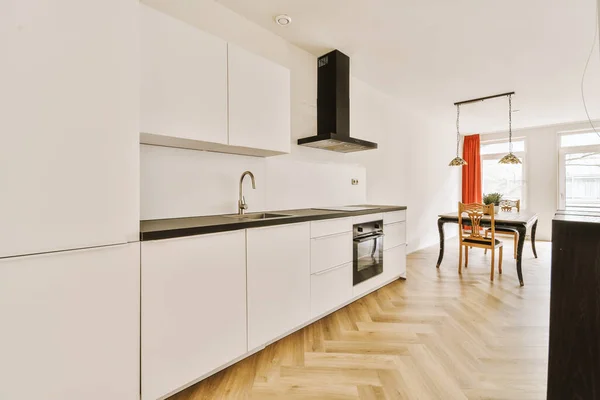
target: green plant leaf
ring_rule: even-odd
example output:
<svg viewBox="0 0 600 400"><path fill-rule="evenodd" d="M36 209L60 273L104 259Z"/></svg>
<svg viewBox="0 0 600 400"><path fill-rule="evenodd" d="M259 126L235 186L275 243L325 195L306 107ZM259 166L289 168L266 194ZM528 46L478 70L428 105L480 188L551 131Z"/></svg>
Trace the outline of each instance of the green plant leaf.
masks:
<svg viewBox="0 0 600 400"><path fill-rule="evenodd" d="M499 206L501 200L503 196L503 194L495 192L494 193L484 194L483 197L483 203L487 205L493 204L497 206Z"/></svg>

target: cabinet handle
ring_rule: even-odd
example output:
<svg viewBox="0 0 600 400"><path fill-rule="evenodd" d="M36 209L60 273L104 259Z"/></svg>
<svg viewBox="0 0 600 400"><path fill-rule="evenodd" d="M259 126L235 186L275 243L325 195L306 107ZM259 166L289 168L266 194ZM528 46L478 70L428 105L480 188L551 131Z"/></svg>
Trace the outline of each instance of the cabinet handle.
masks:
<svg viewBox="0 0 600 400"><path fill-rule="evenodd" d="M355 237L354 242L358 243L362 243L363 242L377 239L382 237L385 235L382 233L376 233L378 234L374 234L367 236L356 238Z"/></svg>
<svg viewBox="0 0 600 400"><path fill-rule="evenodd" d="M312 275L318 276L322 275L326 273L331 272L335 270L340 269L349 265L349 263L346 263L339 265L316 273L315 273Z"/></svg>
<svg viewBox="0 0 600 400"><path fill-rule="evenodd" d="M407 222L405 221L395 221L397 222L393 222L384 224L384 230L385 228L386 227L394 227L399 225L404 224Z"/></svg>

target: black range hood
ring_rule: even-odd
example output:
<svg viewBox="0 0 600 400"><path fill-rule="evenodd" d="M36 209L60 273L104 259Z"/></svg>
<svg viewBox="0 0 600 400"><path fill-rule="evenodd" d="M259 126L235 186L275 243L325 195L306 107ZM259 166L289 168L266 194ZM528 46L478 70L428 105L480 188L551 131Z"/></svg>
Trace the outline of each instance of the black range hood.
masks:
<svg viewBox="0 0 600 400"><path fill-rule="evenodd" d="M375 149L379 146L376 143L350 137L350 100L349 96L350 74L350 62L349 57L337 50L335 50L318 58L317 107L317 135L299 139L297 144L305 146L343 153L347 153Z"/></svg>

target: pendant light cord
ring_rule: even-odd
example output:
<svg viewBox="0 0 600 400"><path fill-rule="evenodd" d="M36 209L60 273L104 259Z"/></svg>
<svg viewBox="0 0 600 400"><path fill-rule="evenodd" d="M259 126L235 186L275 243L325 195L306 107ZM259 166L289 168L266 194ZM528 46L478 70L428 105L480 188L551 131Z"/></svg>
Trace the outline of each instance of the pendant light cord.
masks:
<svg viewBox="0 0 600 400"><path fill-rule="evenodd" d="M509 110L509 154L513 154L512 134L512 95L508 94Z"/></svg>
<svg viewBox="0 0 600 400"><path fill-rule="evenodd" d="M598 5L596 2L596 20L594 37L592 45L586 62L580 86L581 95L583 104L587 118L592 128L596 134L600 137L600 133L596 129L590 117L587 106L585 98L584 89L584 84L589 64L591 58L595 48L598 35L599 27L599 22Z"/></svg>
<svg viewBox="0 0 600 400"><path fill-rule="evenodd" d="M460 109L460 105L457 105L457 114L456 125L457 131L457 135L456 154L458 158L459 156L459 146L460 142L459 123Z"/></svg>

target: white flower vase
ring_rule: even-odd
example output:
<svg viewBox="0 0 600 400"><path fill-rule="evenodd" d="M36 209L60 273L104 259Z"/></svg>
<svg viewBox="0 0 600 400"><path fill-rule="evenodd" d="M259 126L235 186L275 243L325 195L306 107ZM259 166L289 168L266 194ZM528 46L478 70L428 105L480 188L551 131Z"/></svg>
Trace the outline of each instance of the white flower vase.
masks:
<svg viewBox="0 0 600 400"><path fill-rule="evenodd" d="M496 205L495 204L494 209L495 214L498 214L500 211L500 206Z"/></svg>

